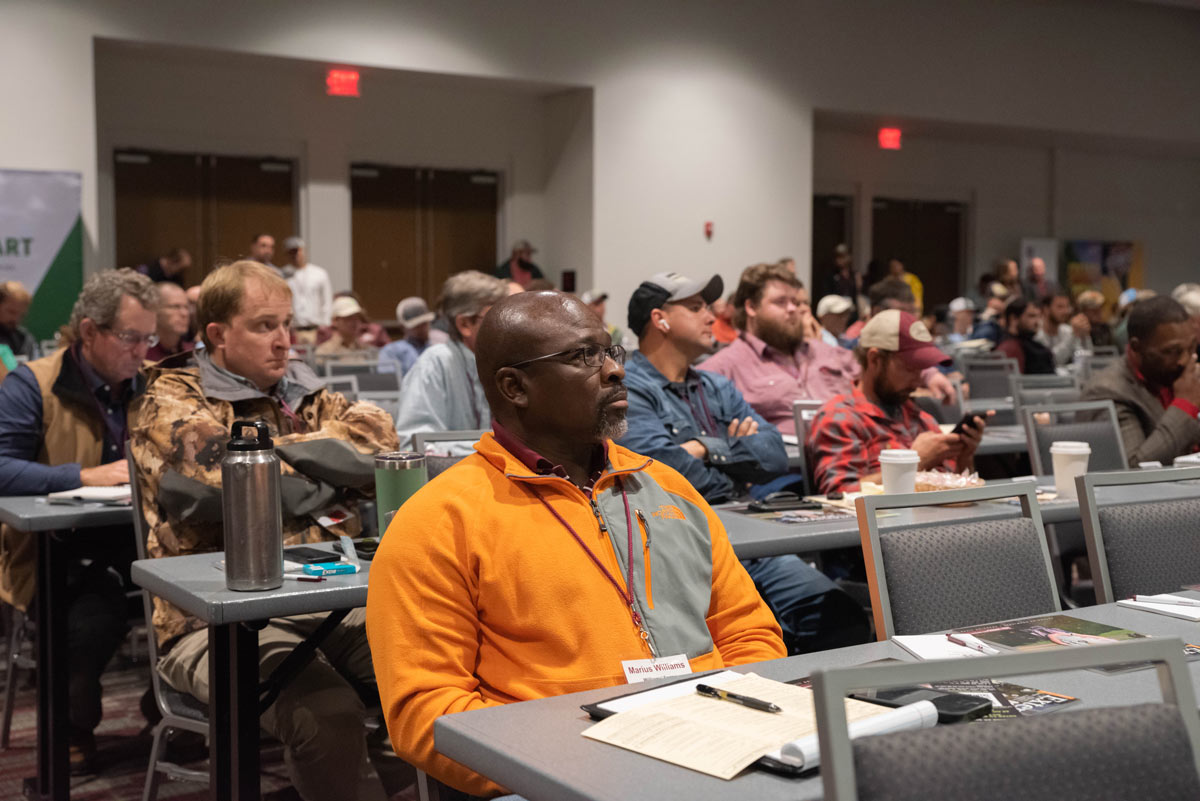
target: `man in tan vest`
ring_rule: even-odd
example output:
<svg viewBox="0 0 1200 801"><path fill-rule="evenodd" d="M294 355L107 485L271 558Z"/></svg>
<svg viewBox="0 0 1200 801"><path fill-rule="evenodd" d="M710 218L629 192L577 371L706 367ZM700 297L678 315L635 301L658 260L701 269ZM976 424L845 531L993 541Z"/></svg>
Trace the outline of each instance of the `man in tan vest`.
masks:
<svg viewBox="0 0 1200 801"><path fill-rule="evenodd" d="M151 280L129 269L101 272L88 280L74 306L69 325L73 343L49 356L18 367L0 385L0 495L38 495L86 486L127 484L129 476L123 451L128 434L125 409L139 390L137 373L155 337L158 294ZM93 731L102 717L100 674L125 634L125 593L118 576L127 575L135 546L128 526L111 530L89 530L69 539L68 616L69 686L72 772L89 772L95 749ZM3 526L0 530L0 599L26 609L35 593L35 543L32 536Z"/></svg>

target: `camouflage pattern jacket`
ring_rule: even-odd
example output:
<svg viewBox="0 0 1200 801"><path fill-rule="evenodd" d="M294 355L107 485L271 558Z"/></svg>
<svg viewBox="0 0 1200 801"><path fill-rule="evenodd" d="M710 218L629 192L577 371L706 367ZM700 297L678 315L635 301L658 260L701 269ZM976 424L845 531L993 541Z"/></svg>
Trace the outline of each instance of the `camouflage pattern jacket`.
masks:
<svg viewBox="0 0 1200 801"><path fill-rule="evenodd" d="M129 410L130 442L148 530L147 553L154 558L222 550L224 546L221 500L221 462L234 420L264 420L268 423L280 460L284 542L289 545L332 538L314 522L319 515L339 503L355 514L348 521L329 528L329 533L355 535L359 532L358 501L374 494L373 454L398 449L397 435L391 417L379 407L364 402L350 403L342 394L325 390L321 381L303 362L291 361L283 380L268 394L213 364L205 353L174 356L147 369L147 390ZM153 621L160 646L205 624L156 597Z"/></svg>

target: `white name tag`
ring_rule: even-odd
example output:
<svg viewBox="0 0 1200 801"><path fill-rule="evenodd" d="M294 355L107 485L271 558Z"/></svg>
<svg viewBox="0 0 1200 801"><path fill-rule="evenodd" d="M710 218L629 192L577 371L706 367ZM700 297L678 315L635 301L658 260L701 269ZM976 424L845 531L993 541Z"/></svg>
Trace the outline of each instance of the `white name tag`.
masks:
<svg viewBox="0 0 1200 801"><path fill-rule="evenodd" d="M649 679L691 674L692 670L685 653L671 656L637 660L625 660L621 663L628 683L639 683Z"/></svg>

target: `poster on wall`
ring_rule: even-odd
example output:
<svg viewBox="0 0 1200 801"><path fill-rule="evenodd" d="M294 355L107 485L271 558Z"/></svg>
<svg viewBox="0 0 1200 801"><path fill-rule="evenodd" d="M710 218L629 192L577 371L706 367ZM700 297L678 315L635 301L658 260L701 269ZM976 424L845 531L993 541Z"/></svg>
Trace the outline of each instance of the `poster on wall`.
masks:
<svg viewBox="0 0 1200 801"><path fill-rule="evenodd" d="M1064 243L1064 255L1069 289L1073 296L1087 290L1098 290L1104 295L1109 312L1115 309L1118 298L1126 288L1144 288L1144 265L1140 243L1125 241L1069 240Z"/></svg>
<svg viewBox="0 0 1200 801"><path fill-rule="evenodd" d="M0 281L20 281L34 297L24 325L39 339L49 339L68 318L82 285L82 267L81 174L76 172L34 171L0 169Z"/></svg>

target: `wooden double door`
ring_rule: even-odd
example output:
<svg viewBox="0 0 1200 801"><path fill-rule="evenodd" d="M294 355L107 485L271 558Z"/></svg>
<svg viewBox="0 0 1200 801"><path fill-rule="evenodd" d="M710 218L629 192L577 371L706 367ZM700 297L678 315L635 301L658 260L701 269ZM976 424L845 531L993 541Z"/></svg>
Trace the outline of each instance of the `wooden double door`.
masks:
<svg viewBox="0 0 1200 801"><path fill-rule="evenodd" d="M353 284L373 319L393 319L397 302L406 296L422 296L432 307L446 278L455 273L470 269L491 273L497 262L498 175L493 172L357 164L351 165Z"/></svg>
<svg viewBox="0 0 1200 801"><path fill-rule="evenodd" d="M247 254L251 240L260 233L269 233L277 240L276 263L281 263L283 239L296 233L295 166L291 160L265 157L243 157L122 150L114 154L116 261L117 266L138 266L181 246L192 254L193 265L180 279L185 286L199 283L215 264L233 260Z"/></svg>

